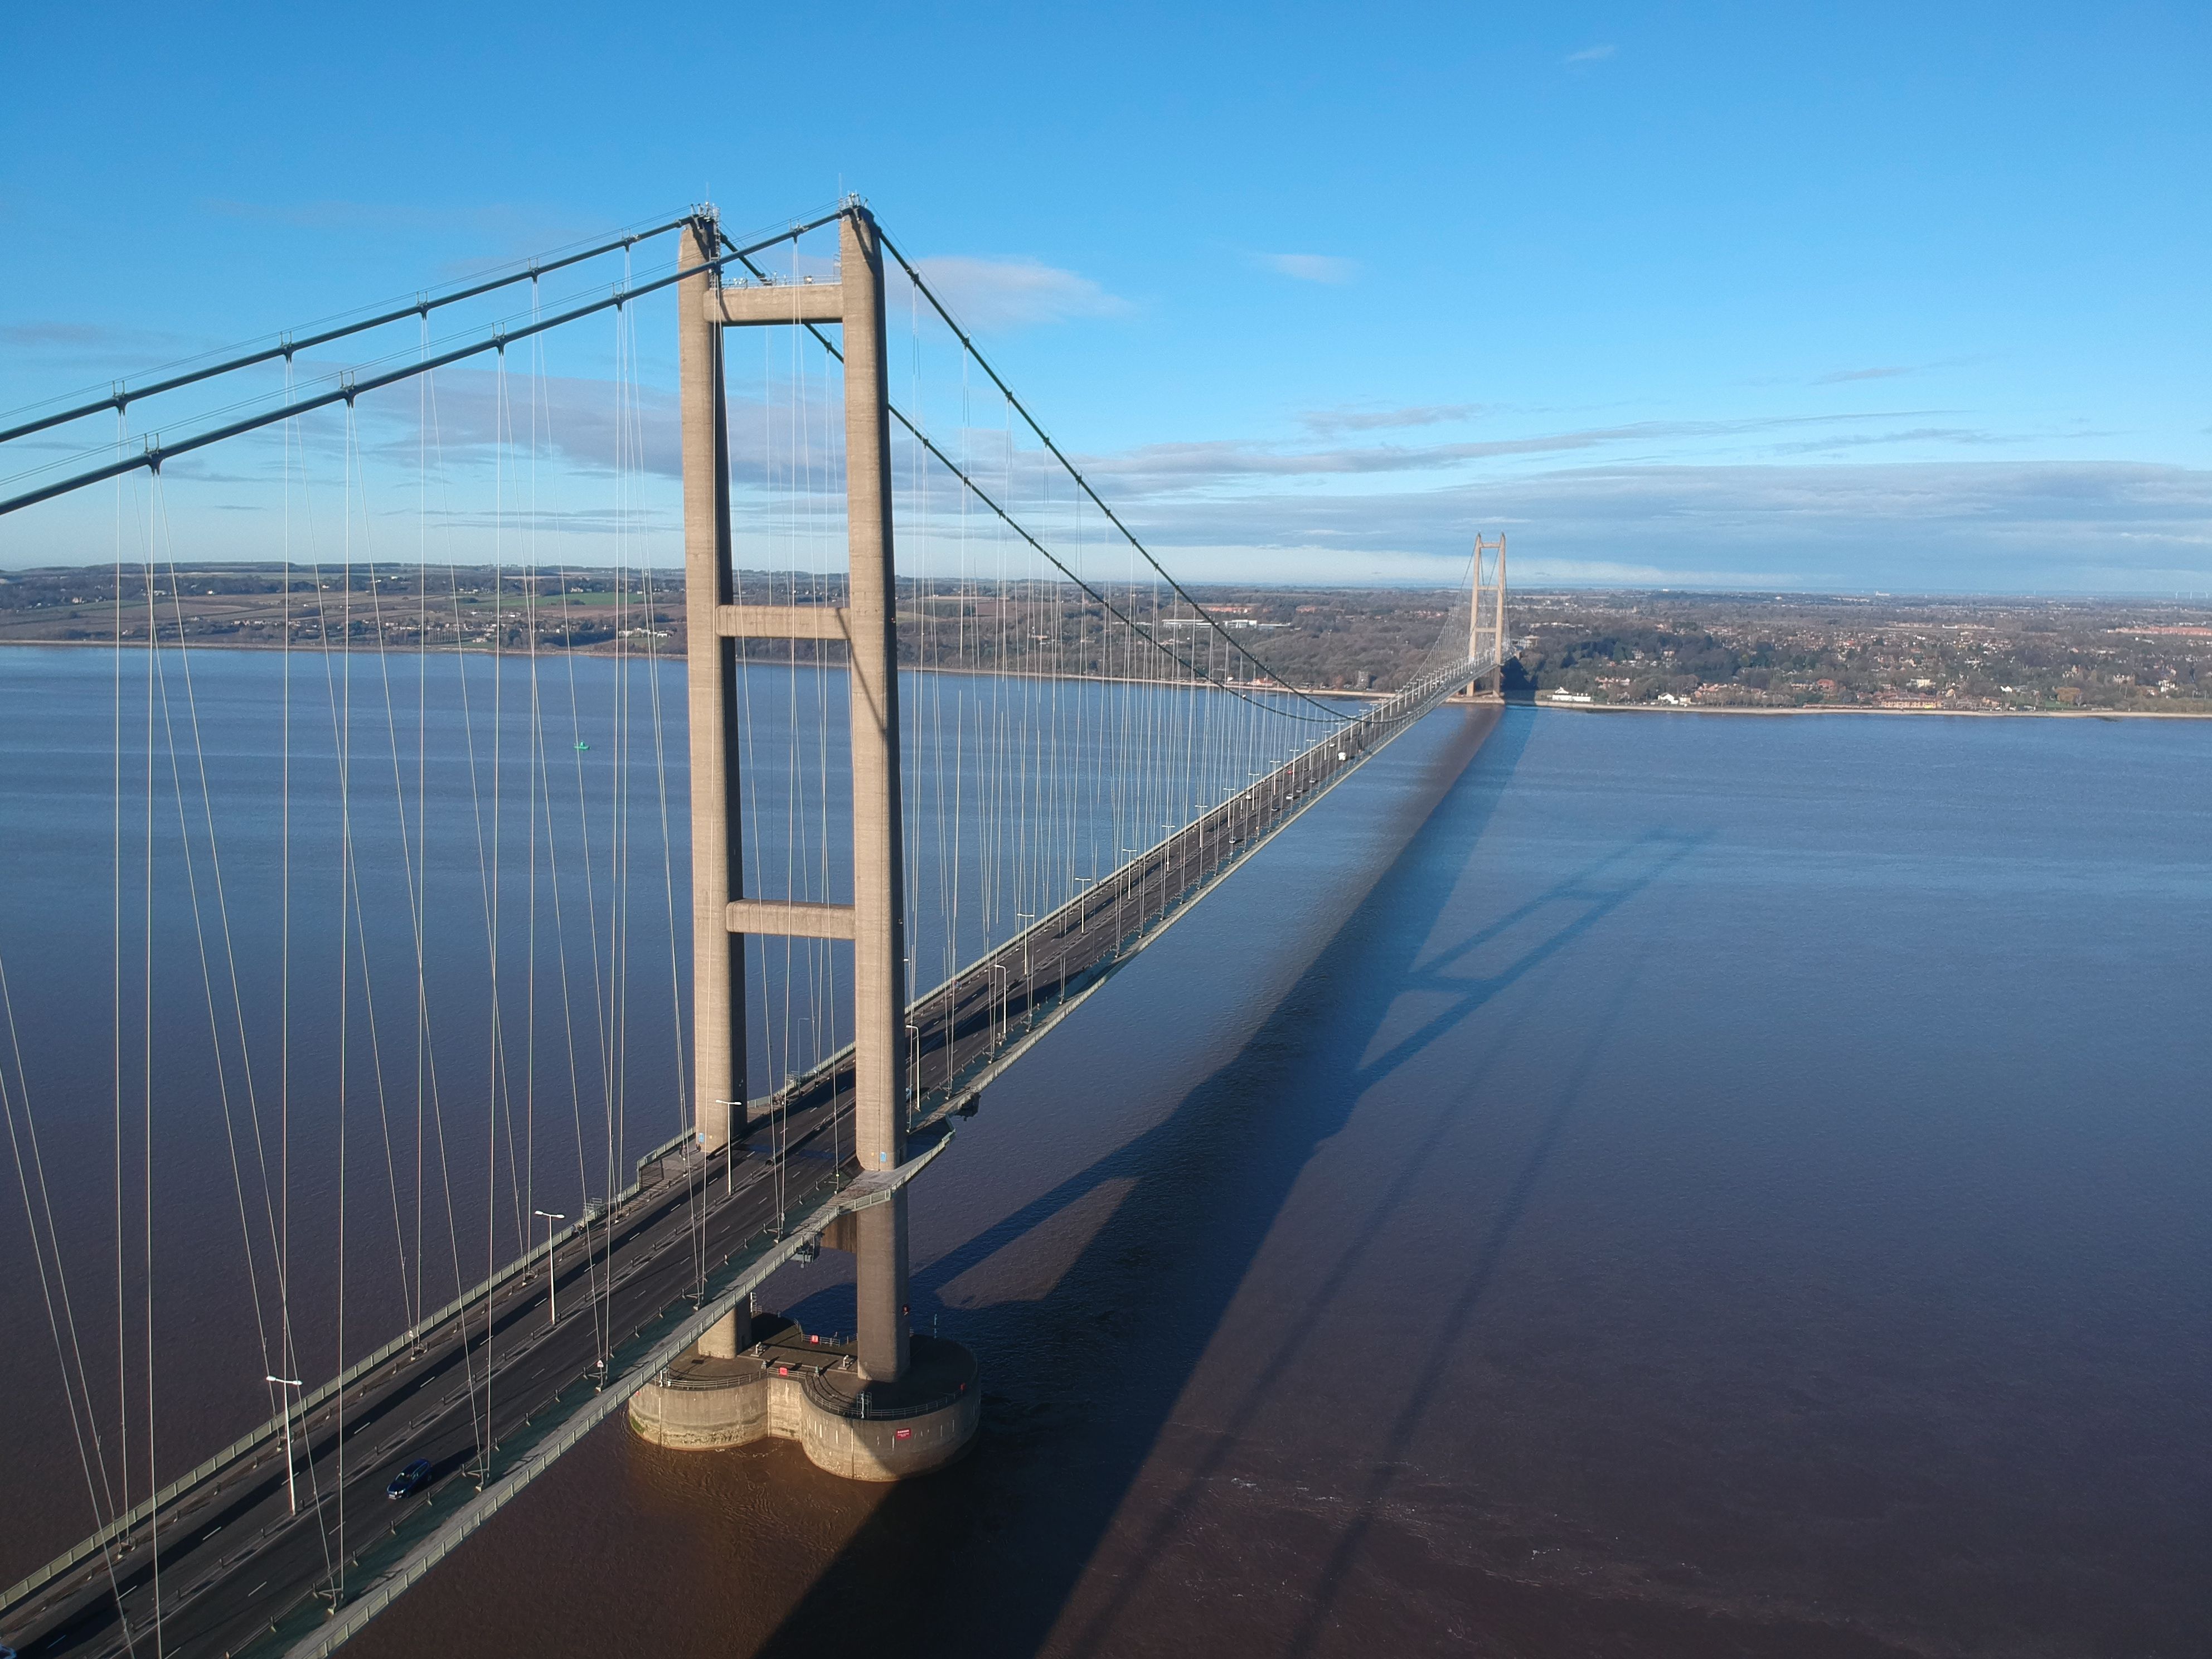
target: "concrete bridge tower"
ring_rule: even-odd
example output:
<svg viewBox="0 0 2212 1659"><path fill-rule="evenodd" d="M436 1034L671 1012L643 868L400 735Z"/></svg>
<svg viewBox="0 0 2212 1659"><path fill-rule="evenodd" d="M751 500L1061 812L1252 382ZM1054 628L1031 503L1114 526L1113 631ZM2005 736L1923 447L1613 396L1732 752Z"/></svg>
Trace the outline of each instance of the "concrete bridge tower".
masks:
<svg viewBox="0 0 2212 1659"><path fill-rule="evenodd" d="M711 210L702 210L684 232L682 263L696 273L678 284L692 840L695 1122L702 1156L734 1151L747 1128L744 936L761 933L850 941L854 954L854 1141L862 1178L891 1176L904 1161L908 1102L896 598L882 251L872 216L854 202L841 214L838 281L740 285L723 281L720 238ZM720 1322L665 1382L640 1392L631 1423L650 1440L680 1446L730 1445L773 1432L800 1439L817 1464L860 1479L893 1480L949 1462L974 1434L980 1402L973 1360L957 1345L910 1332L906 1189L896 1185L878 1201L838 1218L823 1240L855 1255L857 1331L852 1342L825 1343L741 1307ZM729 325L836 325L844 363L848 573L842 606L740 605L734 603L722 333ZM741 637L843 641L849 663L854 901L849 906L747 899L741 859L737 641Z"/></svg>
<svg viewBox="0 0 2212 1659"><path fill-rule="evenodd" d="M1471 660L1481 655L1486 641L1494 647L1497 668L1492 680L1494 695L1503 697L1503 668L1507 647L1505 624L1505 535L1502 532L1493 543L1486 541L1478 532L1473 562L1473 595L1470 610L1468 656ZM1492 555L1493 575L1489 584L1484 581L1484 555ZM1467 688L1470 696L1480 694L1480 681ZM1486 607L1485 594L1490 597Z"/></svg>

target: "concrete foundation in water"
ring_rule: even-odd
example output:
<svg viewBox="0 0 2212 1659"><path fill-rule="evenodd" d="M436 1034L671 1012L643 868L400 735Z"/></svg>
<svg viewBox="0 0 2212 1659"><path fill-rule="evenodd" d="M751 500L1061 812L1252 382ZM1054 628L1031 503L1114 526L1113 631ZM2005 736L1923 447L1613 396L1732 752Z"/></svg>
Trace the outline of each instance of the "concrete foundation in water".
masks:
<svg viewBox="0 0 2212 1659"><path fill-rule="evenodd" d="M979 1425L981 1401L976 1361L957 1342L918 1334L910 1336L910 1362L896 1382L870 1381L858 1364L856 1342L823 1339L777 1316L760 1314L752 1321L752 1346L732 1356L695 1349L633 1396L628 1417L633 1431L653 1444L680 1449L712 1449L743 1445L769 1437L797 1440L817 1467L847 1479L888 1482L926 1474L955 1461L972 1442Z"/></svg>

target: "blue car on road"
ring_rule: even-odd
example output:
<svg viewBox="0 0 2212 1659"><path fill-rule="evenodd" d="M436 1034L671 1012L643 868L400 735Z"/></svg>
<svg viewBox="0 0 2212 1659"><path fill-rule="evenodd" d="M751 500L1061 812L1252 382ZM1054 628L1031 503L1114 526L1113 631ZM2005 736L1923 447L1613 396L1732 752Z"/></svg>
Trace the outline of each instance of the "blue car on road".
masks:
<svg viewBox="0 0 2212 1659"><path fill-rule="evenodd" d="M428 1484L432 1474L432 1465L428 1460L418 1458L408 1463L396 1474L386 1489L387 1498L397 1499L410 1496Z"/></svg>

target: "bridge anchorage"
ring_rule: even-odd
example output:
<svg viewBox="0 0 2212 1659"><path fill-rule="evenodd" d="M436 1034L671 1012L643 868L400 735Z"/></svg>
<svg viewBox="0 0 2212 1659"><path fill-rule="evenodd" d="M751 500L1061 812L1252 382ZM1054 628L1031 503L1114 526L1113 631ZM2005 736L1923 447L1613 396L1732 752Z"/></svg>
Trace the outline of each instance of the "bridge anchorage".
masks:
<svg viewBox="0 0 2212 1659"><path fill-rule="evenodd" d="M684 228L684 264L696 272L678 287L691 798L695 1118L700 1154L726 1157L745 1128L744 936L766 933L850 941L853 953L849 1107L860 1174L839 1211L803 1243L851 1252L855 1261L857 1330L853 1341L824 1345L782 1319L755 1314L750 1291L736 1297L692 1348L631 1398L629 1422L638 1435L662 1446L704 1449L738 1445L769 1435L797 1439L818 1467L849 1478L884 1482L927 1472L957 1458L975 1436L981 1406L975 1358L958 1343L910 1330L907 1194L909 1100L891 459L882 243L872 216L855 204L841 214L838 281L741 288L721 282L718 226L703 214ZM848 574L842 607L735 605L722 334L726 327L836 324L844 359ZM852 903L760 901L744 896L737 643L740 639L842 639L850 667Z"/></svg>

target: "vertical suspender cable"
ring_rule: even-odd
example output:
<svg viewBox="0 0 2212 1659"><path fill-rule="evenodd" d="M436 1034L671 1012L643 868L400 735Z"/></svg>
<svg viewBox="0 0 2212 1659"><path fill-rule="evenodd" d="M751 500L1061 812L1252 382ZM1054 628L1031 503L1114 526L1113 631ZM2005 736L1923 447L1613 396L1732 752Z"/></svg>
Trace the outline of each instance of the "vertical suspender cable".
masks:
<svg viewBox="0 0 2212 1659"><path fill-rule="evenodd" d="M159 648L154 555L149 538L146 548L145 581L147 605L148 659L145 738L143 949L142 988L142 1270L144 1312L147 1490L157 1498L160 1487L155 1468L154 1274L152 1215L153 1164L152 1121L154 1060L153 995L155 816L155 793L154 672ZM155 1647L160 1651L161 1615L158 1502L149 1518Z"/></svg>

